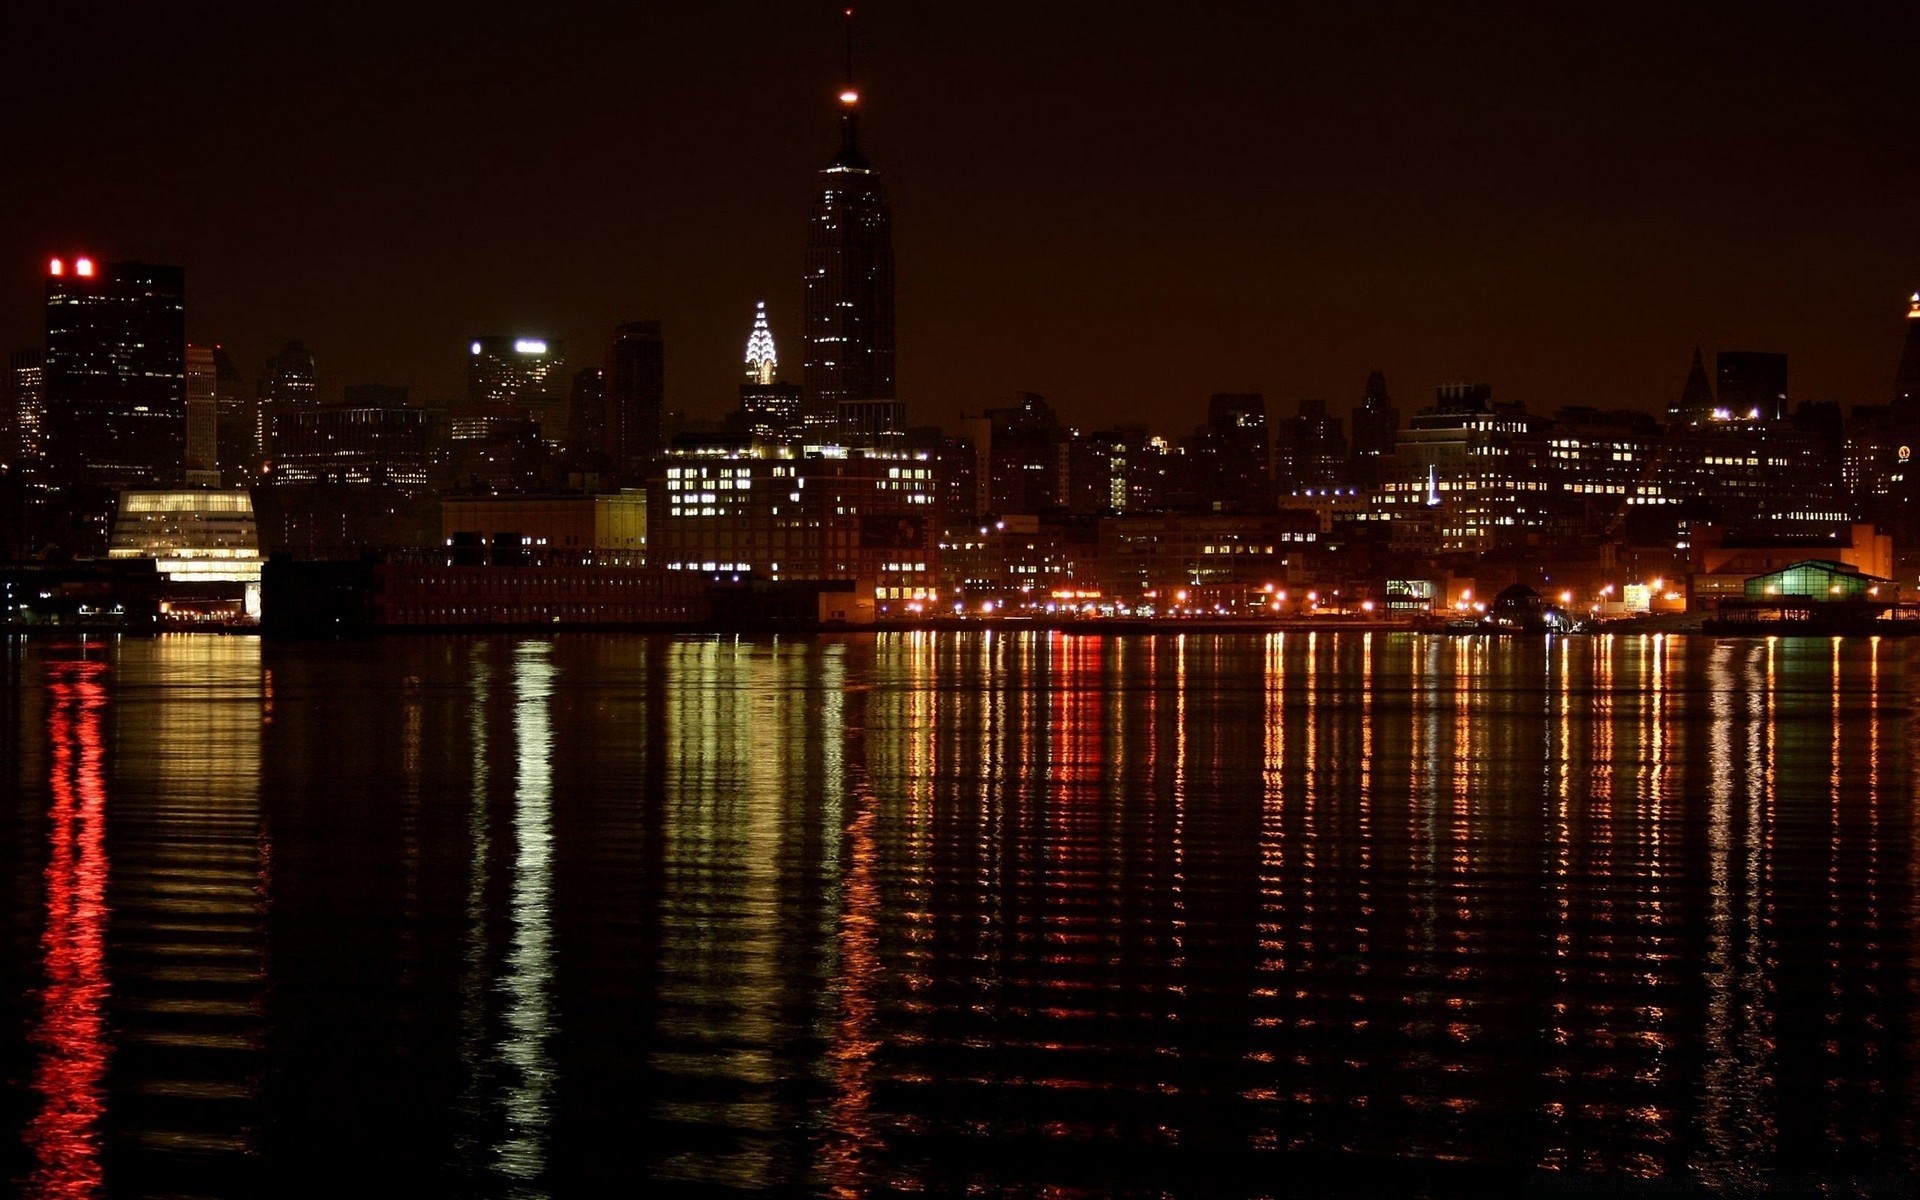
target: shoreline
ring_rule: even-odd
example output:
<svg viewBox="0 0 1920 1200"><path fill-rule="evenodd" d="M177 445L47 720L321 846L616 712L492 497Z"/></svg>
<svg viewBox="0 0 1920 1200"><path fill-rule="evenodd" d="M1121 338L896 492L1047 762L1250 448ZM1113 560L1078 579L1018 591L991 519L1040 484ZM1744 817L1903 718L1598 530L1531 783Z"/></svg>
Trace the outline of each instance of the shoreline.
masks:
<svg viewBox="0 0 1920 1200"><path fill-rule="evenodd" d="M1039 618L944 619L852 625L812 622L509 623L445 625L389 625L348 628L271 629L258 626L193 626L134 629L111 625L10 626L0 631L5 637L36 640L67 637L151 637L186 634L257 637L278 642L375 638L391 635L452 635L594 633L684 636L736 636L854 634L959 633L1013 634L1039 632L1085 636L1258 635L1297 633L1410 634L1455 639L1526 640L1676 634L1717 639L1875 637L1920 634L1920 622L1888 622L1888 629L1837 630L1796 627L1775 631L1702 628L1709 621L1622 621L1575 633L1554 634L1513 630L1451 631L1438 624L1374 619L1195 619L1127 618L1070 619Z"/></svg>

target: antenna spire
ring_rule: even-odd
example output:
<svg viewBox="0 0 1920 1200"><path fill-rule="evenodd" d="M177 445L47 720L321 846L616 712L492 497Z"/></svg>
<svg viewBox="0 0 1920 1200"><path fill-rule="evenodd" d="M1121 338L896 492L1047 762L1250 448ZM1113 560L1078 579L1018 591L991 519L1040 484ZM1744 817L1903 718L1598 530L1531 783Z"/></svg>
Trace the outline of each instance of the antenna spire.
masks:
<svg viewBox="0 0 1920 1200"><path fill-rule="evenodd" d="M854 9L850 6L844 9L845 27L845 84L849 91L854 90Z"/></svg>
<svg viewBox="0 0 1920 1200"><path fill-rule="evenodd" d="M858 147L857 114L860 98L860 94L854 82L854 9L850 6L843 9L845 25L845 81L840 93L842 148L832 165L834 169L857 170L870 170L869 166Z"/></svg>

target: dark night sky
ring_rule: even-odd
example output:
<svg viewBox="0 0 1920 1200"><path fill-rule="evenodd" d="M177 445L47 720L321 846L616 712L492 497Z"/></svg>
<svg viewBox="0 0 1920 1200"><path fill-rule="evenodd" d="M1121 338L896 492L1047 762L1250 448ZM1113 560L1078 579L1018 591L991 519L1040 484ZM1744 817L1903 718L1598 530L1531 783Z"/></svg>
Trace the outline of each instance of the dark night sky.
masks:
<svg viewBox="0 0 1920 1200"><path fill-rule="evenodd" d="M1796 397L1884 402L1901 341L1904 298L1920 280L1920 4L1214 4L879 0L861 6L866 145L893 196L899 264L900 389L916 421L940 420L1035 389L1082 425L1132 419L1183 432L1214 390L1261 390L1281 409L1308 395L1350 405L1370 368L1384 369L1404 408L1425 403L1435 382L1478 379L1542 412L1566 402L1662 408L1681 386L1692 345L1789 351ZM351 381L405 382L432 401L462 389L465 341L476 332L542 332L567 339L573 366L596 360L616 321L654 316L666 321L670 405L713 416L730 406L754 299L768 300L787 378L799 378L800 263L814 174L832 152L840 32L834 3L685 0L675 5L35 4L9 11L0 59L0 334L10 348L38 341L41 259L75 249L186 265L191 337L228 344L249 373L290 334L316 352L326 398Z"/></svg>

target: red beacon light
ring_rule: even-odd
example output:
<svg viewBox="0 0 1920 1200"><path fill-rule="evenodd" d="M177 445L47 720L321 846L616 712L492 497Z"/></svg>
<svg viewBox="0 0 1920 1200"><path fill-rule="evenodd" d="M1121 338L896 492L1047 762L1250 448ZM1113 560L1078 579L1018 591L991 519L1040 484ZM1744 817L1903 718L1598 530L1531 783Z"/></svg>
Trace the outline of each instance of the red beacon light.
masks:
<svg viewBox="0 0 1920 1200"><path fill-rule="evenodd" d="M94 273L94 265L91 259L86 257L80 257L75 260L75 274L80 277L92 277Z"/></svg>
<svg viewBox="0 0 1920 1200"><path fill-rule="evenodd" d="M50 276L59 277L65 275L65 266L64 261L58 258L50 259L48 270Z"/></svg>

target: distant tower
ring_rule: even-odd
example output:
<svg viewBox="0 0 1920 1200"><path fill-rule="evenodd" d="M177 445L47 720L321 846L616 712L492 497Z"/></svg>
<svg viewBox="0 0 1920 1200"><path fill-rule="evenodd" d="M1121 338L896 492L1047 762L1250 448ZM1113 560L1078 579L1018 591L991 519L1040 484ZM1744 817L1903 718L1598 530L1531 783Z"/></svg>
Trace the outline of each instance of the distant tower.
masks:
<svg viewBox="0 0 1920 1200"><path fill-rule="evenodd" d="M1920 408L1920 292L1916 292L1910 297L1905 346L1895 375L1893 404L1903 413L1913 413Z"/></svg>
<svg viewBox="0 0 1920 1200"><path fill-rule="evenodd" d="M539 427L541 439L553 446L565 441L569 398L567 390L564 343L537 336L484 336L470 340L468 360L468 406L471 412L503 407L523 409Z"/></svg>
<svg viewBox="0 0 1920 1200"><path fill-rule="evenodd" d="M611 456L621 468L644 469L644 463L661 449L664 441L664 344L660 321L637 321L619 325L610 355L606 379L606 435Z"/></svg>
<svg viewBox="0 0 1920 1200"><path fill-rule="evenodd" d="M860 97L853 80L852 9L847 9L847 77L840 94L841 148L820 175L820 192L811 214L806 253L804 331L804 414L809 433L833 431L840 404L891 401L895 398L895 328L894 264L889 211L880 178L858 146L857 113Z"/></svg>
<svg viewBox="0 0 1920 1200"><path fill-rule="evenodd" d="M763 386L774 383L777 366L777 357L774 343L767 320L764 302L757 302L753 326L747 343L745 359L747 379L751 383Z"/></svg>
<svg viewBox="0 0 1920 1200"><path fill-rule="evenodd" d="M605 371L599 367L588 367L574 374L569 396L568 443L574 450L590 454L605 453L606 447Z"/></svg>
<svg viewBox="0 0 1920 1200"><path fill-rule="evenodd" d="M1361 404L1353 414L1351 450L1354 482L1369 487L1376 480L1379 460L1394 453L1400 426L1400 416L1392 401L1382 372L1374 371L1368 376Z"/></svg>
<svg viewBox="0 0 1920 1200"><path fill-rule="evenodd" d="M275 418L288 415L294 410L311 407L318 403L315 357L297 340L290 340L280 352L268 359L257 387L258 417L257 440L265 454L273 455L272 432Z"/></svg>
<svg viewBox="0 0 1920 1200"><path fill-rule="evenodd" d="M188 486L218 487L221 483L218 449L218 376L215 347L191 344L186 348L185 363L186 390L184 479Z"/></svg>
<svg viewBox="0 0 1920 1200"><path fill-rule="evenodd" d="M1904 546L1920 540L1920 468L1913 459L1915 445L1920 445L1920 291L1910 297L1905 344L1895 376L1892 402L1886 414L1886 435L1879 457L1891 495L1898 501L1891 524L1897 545Z"/></svg>
<svg viewBox="0 0 1920 1200"><path fill-rule="evenodd" d="M778 382L776 378L777 360L775 345L767 322L764 301L756 305L755 320L748 340L745 357L747 381L739 388L740 418L750 435L762 440L783 443L796 443L804 438L801 417L802 389L795 385Z"/></svg>
<svg viewBox="0 0 1920 1200"><path fill-rule="evenodd" d="M45 383L43 353L38 349L18 351L10 356L8 384L9 398L13 410L7 422L14 440L6 456L21 471L24 478L39 480L44 452Z"/></svg>
<svg viewBox="0 0 1920 1200"><path fill-rule="evenodd" d="M1669 423L1675 426L1697 424L1711 419L1715 405L1714 392L1705 369L1700 349L1696 346L1688 377L1680 397L1669 409Z"/></svg>

